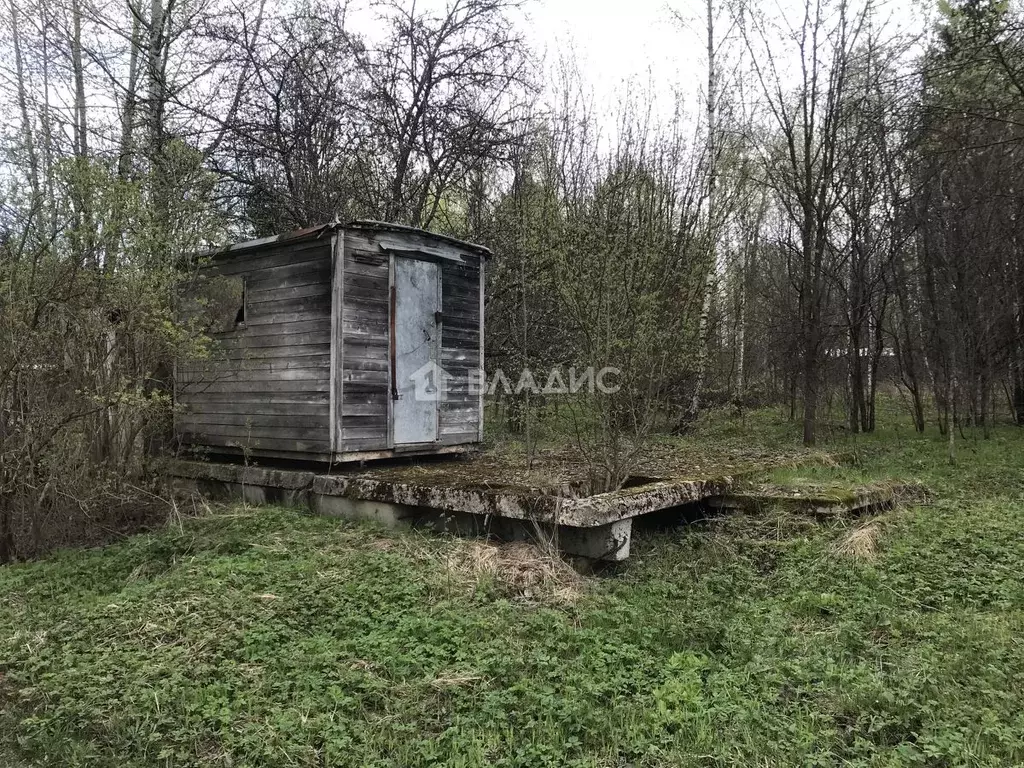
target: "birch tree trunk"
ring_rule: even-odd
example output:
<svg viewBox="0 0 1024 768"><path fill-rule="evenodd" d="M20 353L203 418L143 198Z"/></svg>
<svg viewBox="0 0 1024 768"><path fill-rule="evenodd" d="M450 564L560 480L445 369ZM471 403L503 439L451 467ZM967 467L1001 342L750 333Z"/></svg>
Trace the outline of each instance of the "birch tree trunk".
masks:
<svg viewBox="0 0 1024 768"><path fill-rule="evenodd" d="M738 266L737 324L735 338L737 368L736 373L736 391L734 399L734 404L737 414L742 414L744 410L746 382L746 303L747 248L746 243L741 243L738 250L740 255L740 262Z"/></svg>
<svg viewBox="0 0 1024 768"><path fill-rule="evenodd" d="M76 153L79 159L88 158L89 148L88 135L87 108L85 90L85 78L82 45L82 12L80 0L72 0L72 61L75 97L74 102L74 129Z"/></svg>
<svg viewBox="0 0 1024 768"><path fill-rule="evenodd" d="M43 165L45 176L45 191L47 207L47 221L50 240L56 240L58 232L58 226L56 209L57 205L57 197L55 193L54 170L53 135L52 122L50 114L50 73L49 50L49 21L44 17L41 24L42 62L42 90L43 94L41 110L41 123L43 147ZM44 5L42 12L47 13Z"/></svg>
<svg viewBox="0 0 1024 768"><path fill-rule="evenodd" d="M29 179L33 198L33 205L38 205L42 199L40 185L39 164L36 151L33 124L29 114L27 88L23 62L18 20L18 10L16 4L11 0L10 6L12 37L12 45L15 63L15 71L17 82L17 99L21 120L21 125L25 151L28 162Z"/></svg>
<svg viewBox="0 0 1024 768"><path fill-rule="evenodd" d="M714 28L714 13L713 0L706 0L706 15L708 70L706 107L708 167L707 174L707 235L708 241L707 270L703 294L703 302L698 324L698 344L695 381L692 397L686 415L686 422L695 420L700 412L702 391L706 381L709 353L709 343L708 334L713 297L716 285L718 223L716 219L717 151L717 79Z"/></svg>
<svg viewBox="0 0 1024 768"><path fill-rule="evenodd" d="M118 168L118 177L122 180L127 180L130 174L135 142L134 136L137 106L137 92L139 76L139 53L142 44L141 35L141 27L138 13L133 11L133 22L130 43L128 81L125 91L124 103L122 111L121 134L119 145Z"/></svg>

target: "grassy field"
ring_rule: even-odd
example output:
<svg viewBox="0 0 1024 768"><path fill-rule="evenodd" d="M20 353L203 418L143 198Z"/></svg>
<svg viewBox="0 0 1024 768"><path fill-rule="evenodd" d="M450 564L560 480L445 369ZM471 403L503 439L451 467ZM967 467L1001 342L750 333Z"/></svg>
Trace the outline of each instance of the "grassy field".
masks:
<svg viewBox="0 0 1024 768"><path fill-rule="evenodd" d="M609 573L584 578L524 550L375 529L273 509L230 508L97 551L73 552L0 570L0 765L7 766L812 766L1003 766L1024 764L1024 430L997 429L989 440L968 433L952 467L938 435L918 437L904 427L829 445L848 459L844 465L774 471L766 480L858 485L883 480L920 481L931 491L929 504L894 510L871 520L813 521L781 513L725 516L639 536L630 561ZM722 418L677 445L682 451L710 443L742 451L755 444L795 449L795 427L763 412L743 421Z"/></svg>

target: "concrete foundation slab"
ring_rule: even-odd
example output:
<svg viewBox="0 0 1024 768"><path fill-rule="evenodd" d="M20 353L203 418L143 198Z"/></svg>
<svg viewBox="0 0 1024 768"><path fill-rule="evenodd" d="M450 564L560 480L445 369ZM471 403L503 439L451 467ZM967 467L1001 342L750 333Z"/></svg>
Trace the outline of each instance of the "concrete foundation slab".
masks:
<svg viewBox="0 0 1024 768"><path fill-rule="evenodd" d="M173 461L165 472L174 489L222 498L238 498L254 504L278 504L305 508L315 513L350 519L369 520L388 525L410 524L432 530L467 535L485 535L508 540L543 537L568 554L592 559L618 561L628 558L634 517L723 495L731 483L731 478L700 480L668 480L652 478L619 491L578 497L568 488L549 489L493 484L453 484L418 482L375 475L374 470L349 473L328 473L191 461Z"/></svg>
<svg viewBox="0 0 1024 768"><path fill-rule="evenodd" d="M890 508L903 499L920 498L925 492L922 486L907 484L895 484L878 487L857 488L842 492L823 493L808 489L801 490L774 488L749 489L741 491L736 490L707 500L707 505L718 509L756 513L769 508L783 509L794 513L823 518L862 514Z"/></svg>

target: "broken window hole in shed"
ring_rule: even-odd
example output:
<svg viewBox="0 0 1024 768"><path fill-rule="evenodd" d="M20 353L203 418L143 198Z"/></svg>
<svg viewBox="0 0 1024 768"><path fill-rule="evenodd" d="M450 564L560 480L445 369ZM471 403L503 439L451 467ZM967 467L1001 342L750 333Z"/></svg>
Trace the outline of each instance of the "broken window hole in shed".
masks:
<svg viewBox="0 0 1024 768"><path fill-rule="evenodd" d="M240 304L235 317L235 327L239 329L244 329L246 326L247 289L247 280L243 277L241 281L241 293Z"/></svg>

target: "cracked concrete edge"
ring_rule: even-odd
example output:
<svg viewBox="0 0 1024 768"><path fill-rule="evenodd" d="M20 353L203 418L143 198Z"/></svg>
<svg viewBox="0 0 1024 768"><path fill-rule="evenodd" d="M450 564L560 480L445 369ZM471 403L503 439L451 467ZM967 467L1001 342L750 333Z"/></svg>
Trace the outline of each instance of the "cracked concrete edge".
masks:
<svg viewBox="0 0 1024 768"><path fill-rule="evenodd" d="M726 477L703 480L668 480L582 498L570 498L541 494L533 495L504 491L409 484L356 476L319 474L303 470L284 470L271 468L177 460L169 463L164 471L167 476L195 480L208 480L292 491L306 491L318 496L331 496L485 516L489 515L580 528L593 528L722 495L733 485L733 478Z"/></svg>
<svg viewBox="0 0 1024 768"><path fill-rule="evenodd" d="M867 509L895 504L899 498L898 491L893 489L873 489L850 496L849 500L810 496L790 496L779 494L738 493L734 494L726 493L708 498L710 505L720 509L755 510L772 505L778 506L803 513L824 516L831 516L857 513Z"/></svg>

